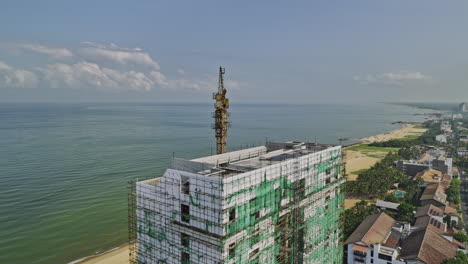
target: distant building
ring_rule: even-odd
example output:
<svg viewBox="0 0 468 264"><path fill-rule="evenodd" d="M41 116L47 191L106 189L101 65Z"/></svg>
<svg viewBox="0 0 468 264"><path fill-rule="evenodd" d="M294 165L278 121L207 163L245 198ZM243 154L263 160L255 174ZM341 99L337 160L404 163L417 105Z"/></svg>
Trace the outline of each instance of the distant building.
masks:
<svg viewBox="0 0 468 264"><path fill-rule="evenodd" d="M437 135L435 139L440 143L447 143L447 136L442 134L441 135Z"/></svg>
<svg viewBox="0 0 468 264"><path fill-rule="evenodd" d="M429 156L425 155L425 158L418 161L413 160L407 161L400 160L396 162L396 168L405 173L409 175L414 177L418 173L430 168L437 170L445 174L452 175L452 169L453 165L452 164L453 162L451 158L446 158L444 154L437 155L439 154L431 155Z"/></svg>
<svg viewBox="0 0 468 264"><path fill-rule="evenodd" d="M457 149L457 154L460 156L468 156L468 149L465 147L461 147Z"/></svg>
<svg viewBox="0 0 468 264"><path fill-rule="evenodd" d="M460 103L459 107L459 111L464 113L468 112L468 104L464 102L462 103Z"/></svg>
<svg viewBox="0 0 468 264"><path fill-rule="evenodd" d="M464 134L466 135L460 135L460 136L459 140L464 143L468 143L468 135Z"/></svg>
<svg viewBox="0 0 468 264"><path fill-rule="evenodd" d="M403 161L401 160L396 162L396 167L402 172L414 177L416 174L429 168L430 166L430 164L426 163L419 163L415 161Z"/></svg>

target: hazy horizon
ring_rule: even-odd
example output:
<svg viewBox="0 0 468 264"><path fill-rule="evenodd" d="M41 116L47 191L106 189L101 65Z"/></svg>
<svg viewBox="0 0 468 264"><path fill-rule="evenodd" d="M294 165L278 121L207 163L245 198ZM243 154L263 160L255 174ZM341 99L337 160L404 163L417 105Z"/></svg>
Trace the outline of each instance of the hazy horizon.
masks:
<svg viewBox="0 0 468 264"><path fill-rule="evenodd" d="M400 1L368 1L331 3L323 1L268 2L264 1L249 2L245 1L227 2L209 1L197 2L183 1L134 3L119 1L79 2L45 1L36 2L6 1L0 5L0 22L3 26L0 36L0 102L210 102L212 92L217 89L218 66L226 67L225 77L228 96L232 102L253 103L257 102L274 103L411 102L455 102L467 101L465 78L468 55L465 51L468 40L466 33L468 2Z"/></svg>

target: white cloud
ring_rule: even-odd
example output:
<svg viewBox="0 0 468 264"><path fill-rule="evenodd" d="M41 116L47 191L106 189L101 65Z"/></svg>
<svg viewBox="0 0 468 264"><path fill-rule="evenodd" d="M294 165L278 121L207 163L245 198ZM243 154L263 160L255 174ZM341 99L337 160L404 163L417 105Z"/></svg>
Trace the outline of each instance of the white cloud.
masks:
<svg viewBox="0 0 468 264"><path fill-rule="evenodd" d="M49 65L36 69L41 73L43 81L47 83L53 88L95 88L101 90L107 90L120 91L125 90L148 91L153 89L167 86L167 82L164 75L158 72L150 72L148 75L142 72L130 71L123 71L102 67L95 63L84 62L69 65L61 63Z"/></svg>
<svg viewBox="0 0 468 264"><path fill-rule="evenodd" d="M127 48L122 48L112 43L109 45L105 45L89 42L83 42L82 44L86 45L86 47L80 48L79 53L86 59L91 61L95 61L95 59L101 59L112 62L117 63L121 65L134 64L139 65L148 66L158 71L160 68L159 64L151 58L151 56L140 48L135 48L131 49Z"/></svg>
<svg viewBox="0 0 468 264"><path fill-rule="evenodd" d="M32 72L14 67L7 64L1 61L0 62L0 88L30 88L36 86L38 80L36 75Z"/></svg>
<svg viewBox="0 0 468 264"><path fill-rule="evenodd" d="M44 54L55 58L60 58L73 57L73 53L68 49L64 48L52 48L40 45L28 44L23 44L19 45L20 48L38 53Z"/></svg>
<svg viewBox="0 0 468 264"><path fill-rule="evenodd" d="M183 69L179 69L178 68L177 73L181 75L185 75L185 70Z"/></svg>
<svg viewBox="0 0 468 264"><path fill-rule="evenodd" d="M166 89L198 91L208 92L217 90L217 76L208 75L204 76L192 76L181 68L176 71L174 77L169 79L160 70L159 64L151 58L149 54L140 48L124 48L113 43L107 44L101 44L90 42L83 42L76 49L58 48L53 48L41 45L25 44L12 44L13 50L21 49L48 55L56 62L26 70L15 68L0 61L0 87L34 87L40 85L44 87L61 88L81 88L114 91L132 90L137 91L148 91L156 89ZM232 80L225 80L227 89L238 89L241 84ZM64 62L61 58L72 58ZM25 53L18 53L19 57Z"/></svg>
<svg viewBox="0 0 468 264"><path fill-rule="evenodd" d="M368 84L372 83L391 84L401 85L404 81L422 81L432 79L429 75L422 74L421 72L414 72L400 71L402 72L391 73L393 72L378 74L369 74L361 76L353 76L353 80L363 83Z"/></svg>

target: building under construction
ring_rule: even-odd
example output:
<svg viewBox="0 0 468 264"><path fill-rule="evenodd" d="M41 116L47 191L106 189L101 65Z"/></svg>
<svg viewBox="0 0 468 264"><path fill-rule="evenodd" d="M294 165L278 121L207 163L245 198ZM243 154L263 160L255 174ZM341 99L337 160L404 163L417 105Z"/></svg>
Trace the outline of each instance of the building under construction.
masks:
<svg viewBox="0 0 468 264"><path fill-rule="evenodd" d="M340 242L342 235L340 218L344 196L340 188L344 182L341 147L313 143L297 142L276 143L268 142L262 146L190 160L173 158L171 166L161 177L131 183L129 195L129 221L130 263L214 263L343 263L343 248Z"/></svg>

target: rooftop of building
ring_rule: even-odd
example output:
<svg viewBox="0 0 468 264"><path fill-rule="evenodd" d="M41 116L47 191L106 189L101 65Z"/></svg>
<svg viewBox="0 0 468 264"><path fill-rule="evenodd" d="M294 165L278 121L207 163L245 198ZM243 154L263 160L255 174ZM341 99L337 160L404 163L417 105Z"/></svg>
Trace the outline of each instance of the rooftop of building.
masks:
<svg viewBox="0 0 468 264"><path fill-rule="evenodd" d="M415 180L418 178L422 178L424 182L437 183L441 181L444 175L445 174L437 170L430 168L429 168L425 170L417 173L413 180Z"/></svg>
<svg viewBox="0 0 468 264"><path fill-rule="evenodd" d="M394 219L383 212L375 214L366 217L364 220L348 238L344 243L347 244L361 242L369 246L371 245L384 243L390 236L391 231L393 227L396 222Z"/></svg>
<svg viewBox="0 0 468 264"><path fill-rule="evenodd" d="M458 247L455 243L451 242L435 231L430 225L426 227L413 231L405 240L402 245L400 256L403 260L419 259L423 261L427 264L437 264L442 263L443 260L453 258L456 256Z"/></svg>
<svg viewBox="0 0 468 264"><path fill-rule="evenodd" d="M428 204L428 205L417 207L417 210L415 215L414 216L415 218L428 215L439 216L444 216L444 210L431 204Z"/></svg>
<svg viewBox="0 0 468 264"><path fill-rule="evenodd" d="M427 186L423 192L421 196L420 200L435 200L442 203L445 203L447 196L445 193L445 190L442 184L438 183L432 183Z"/></svg>
<svg viewBox="0 0 468 264"><path fill-rule="evenodd" d="M188 160L174 158L171 167L175 169L199 174L212 177L223 177L223 178L258 169L294 158L298 158L302 156L331 148L336 146L333 145L292 141L282 143L268 142L265 146L261 146L215 155Z"/></svg>
<svg viewBox="0 0 468 264"><path fill-rule="evenodd" d="M387 208L395 210L397 210L399 205L400 205L399 203L395 203L381 200L377 200L376 202L376 206L379 207Z"/></svg>
<svg viewBox="0 0 468 264"><path fill-rule="evenodd" d="M446 225L442 222L435 218L429 215L427 215L423 216L417 217L415 222L414 227L419 228L424 228L428 226L430 226L434 229L433 230L440 234L443 234L446 230Z"/></svg>

